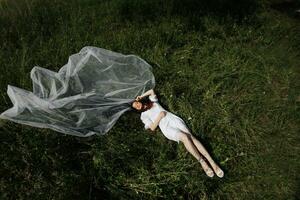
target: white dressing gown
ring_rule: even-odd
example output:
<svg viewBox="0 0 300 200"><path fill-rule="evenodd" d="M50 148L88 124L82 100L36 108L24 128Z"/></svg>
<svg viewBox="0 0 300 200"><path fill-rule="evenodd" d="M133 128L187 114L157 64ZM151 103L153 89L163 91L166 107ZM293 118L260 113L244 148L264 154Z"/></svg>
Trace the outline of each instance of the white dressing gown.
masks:
<svg viewBox="0 0 300 200"><path fill-rule="evenodd" d="M140 118L145 125L144 127L145 129L149 129L150 125L155 121L161 111L165 111L166 113L165 117L162 118L159 123L159 127L165 137L171 140L175 141L179 143L180 139L180 132L182 131L191 134L190 130L188 128L185 123L181 118L170 112L164 109L158 102L156 95L152 96L150 94L149 98L153 103L153 107L141 113L141 114Z"/></svg>

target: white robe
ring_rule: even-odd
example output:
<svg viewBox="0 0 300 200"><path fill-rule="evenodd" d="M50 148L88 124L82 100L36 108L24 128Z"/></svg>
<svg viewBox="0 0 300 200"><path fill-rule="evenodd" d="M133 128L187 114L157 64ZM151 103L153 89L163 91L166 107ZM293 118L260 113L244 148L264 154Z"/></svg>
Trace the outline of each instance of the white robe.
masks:
<svg viewBox="0 0 300 200"><path fill-rule="evenodd" d="M141 114L140 118L145 125L144 127L145 129L149 129L150 125L156 120L158 116L161 111L166 111L166 115L160 120L159 125L160 130L161 130L165 137L171 140L175 141L179 143L180 139L181 131L191 134L190 130L188 128L185 123L181 118L170 112L164 109L158 102L156 95L152 96L150 94L149 98L153 103L153 107L141 113Z"/></svg>

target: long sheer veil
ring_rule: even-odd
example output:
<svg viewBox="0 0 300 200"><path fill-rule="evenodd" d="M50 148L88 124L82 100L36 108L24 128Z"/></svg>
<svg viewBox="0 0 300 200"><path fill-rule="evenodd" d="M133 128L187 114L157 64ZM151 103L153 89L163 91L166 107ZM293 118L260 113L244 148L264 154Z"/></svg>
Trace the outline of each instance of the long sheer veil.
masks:
<svg viewBox="0 0 300 200"><path fill-rule="evenodd" d="M79 53L74 54L69 57L68 63L61 68L57 73L37 66L32 69L30 74L33 84L33 92L28 91L23 89L8 85L7 93L13 104L13 107L0 114L0 118L10 120L19 123L44 128L49 128L67 134L84 137L90 136L95 134L102 135L109 131L123 113L131 109L130 104L136 96L141 94L155 86L155 79L152 71L152 67L143 59L135 55L125 55L101 48L88 46L81 49Z"/></svg>

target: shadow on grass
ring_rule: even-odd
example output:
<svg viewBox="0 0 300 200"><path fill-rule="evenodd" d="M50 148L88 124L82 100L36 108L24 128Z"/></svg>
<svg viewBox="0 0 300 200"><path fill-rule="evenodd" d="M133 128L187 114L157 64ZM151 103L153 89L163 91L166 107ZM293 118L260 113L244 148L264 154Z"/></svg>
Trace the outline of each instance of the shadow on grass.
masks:
<svg viewBox="0 0 300 200"><path fill-rule="evenodd" d="M296 11L300 9L300 1L292 0L288 0L290 1L284 1L276 3L271 4L271 8L272 8L278 11L283 13L292 18L296 18L300 19L300 12L298 11Z"/></svg>

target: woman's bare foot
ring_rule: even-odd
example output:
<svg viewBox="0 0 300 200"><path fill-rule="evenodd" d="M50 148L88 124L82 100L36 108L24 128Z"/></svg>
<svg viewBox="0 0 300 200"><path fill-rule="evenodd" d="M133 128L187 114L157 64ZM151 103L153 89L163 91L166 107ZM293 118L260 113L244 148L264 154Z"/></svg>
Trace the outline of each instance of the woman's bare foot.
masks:
<svg viewBox="0 0 300 200"><path fill-rule="evenodd" d="M207 176L212 177L214 176L214 172L213 171L204 160L205 159L200 158L199 161L201 165Z"/></svg>
<svg viewBox="0 0 300 200"><path fill-rule="evenodd" d="M215 165L213 168L217 176L221 178L224 176L224 172L223 171L219 166Z"/></svg>

